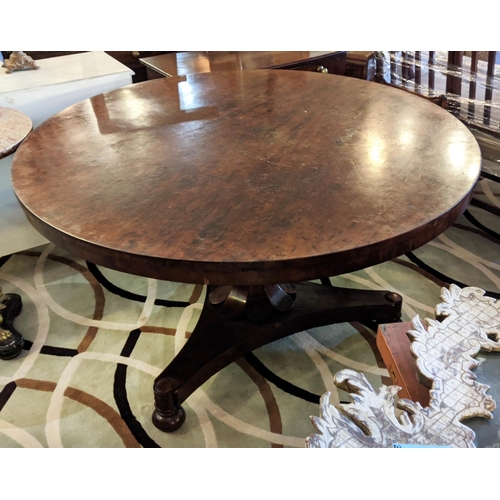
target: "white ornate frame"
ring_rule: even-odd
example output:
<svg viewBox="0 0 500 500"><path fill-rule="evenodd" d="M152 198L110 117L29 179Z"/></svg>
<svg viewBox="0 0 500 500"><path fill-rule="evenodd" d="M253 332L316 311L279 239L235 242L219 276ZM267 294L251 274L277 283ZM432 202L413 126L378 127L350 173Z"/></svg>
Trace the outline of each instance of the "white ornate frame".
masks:
<svg viewBox="0 0 500 500"><path fill-rule="evenodd" d="M449 289L442 288L441 293L442 302L436 306L436 317L442 321L426 319L427 330L417 315L412 321L412 330L407 331L412 340L411 351L415 358L418 373L431 383L429 406L425 408L409 399L401 399L395 403L395 397L400 388L396 386L383 386L376 392L362 374L349 369L338 372L334 378L336 386L348 392L353 403L341 404L336 408L329 404L330 392L325 393L320 400L320 417L312 416L311 421L320 433L311 435L306 439L306 447L313 448L342 447L361 447L384 448L402 445L460 447L474 447L475 433L460 421L473 417L491 418L496 403L487 393L490 387L477 381L472 369L478 364L474 358L481 349L488 351L500 351L500 303L485 295L485 291L474 287L461 288L452 284Z"/></svg>

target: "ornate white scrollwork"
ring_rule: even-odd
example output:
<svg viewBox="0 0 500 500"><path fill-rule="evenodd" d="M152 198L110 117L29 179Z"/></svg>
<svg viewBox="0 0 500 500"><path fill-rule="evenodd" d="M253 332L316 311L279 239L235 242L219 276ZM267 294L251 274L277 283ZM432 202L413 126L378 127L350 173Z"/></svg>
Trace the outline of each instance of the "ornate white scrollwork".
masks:
<svg viewBox="0 0 500 500"><path fill-rule="evenodd" d="M417 372L426 380L431 382L429 407L424 408L419 404L404 398L396 402L395 397L400 388L396 386L383 386L376 392L363 375L351 370L344 370L336 374L334 380L336 385L350 394L352 403L339 405L337 409L329 404L330 393L323 394L320 404L320 417L312 416L312 422L319 432L308 437L306 441L306 447L392 447L396 444L427 445L457 447L474 447L474 432L460 422L473 416L491 418L496 403L487 393L489 386L478 382L472 370L478 364L474 358L481 349L489 351L500 351L500 303L485 295L485 291L474 287L461 288L452 284L449 289L442 288L441 295L442 302L436 306L436 316L443 321L426 319L426 329L417 315L412 321L412 329L407 332L412 340L411 350L416 359Z"/></svg>

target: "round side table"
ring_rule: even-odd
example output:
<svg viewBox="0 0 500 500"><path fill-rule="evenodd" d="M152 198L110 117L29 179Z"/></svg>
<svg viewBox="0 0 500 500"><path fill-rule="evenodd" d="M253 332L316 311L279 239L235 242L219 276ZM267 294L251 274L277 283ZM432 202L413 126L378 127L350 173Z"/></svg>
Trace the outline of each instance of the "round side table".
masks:
<svg viewBox="0 0 500 500"><path fill-rule="evenodd" d="M0 107L0 159L1 159L15 152L18 147L31 131L32 129L32 123L30 118L20 111L5 107Z"/></svg>

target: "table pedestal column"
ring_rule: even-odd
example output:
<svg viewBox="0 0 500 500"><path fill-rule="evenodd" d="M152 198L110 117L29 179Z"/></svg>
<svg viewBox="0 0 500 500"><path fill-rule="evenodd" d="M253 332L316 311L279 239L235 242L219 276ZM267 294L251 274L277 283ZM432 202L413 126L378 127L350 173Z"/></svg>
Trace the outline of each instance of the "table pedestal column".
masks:
<svg viewBox="0 0 500 500"><path fill-rule="evenodd" d="M169 432L177 430L185 421L185 413L181 405L198 387L223 368L248 353L268 343L301 331L326 325L351 321L395 322L401 317L402 299L400 295L387 291L371 291L324 286L313 283L301 283L293 286L288 285L265 287L209 287L202 312L197 325L181 350L168 366L156 379L154 385L155 407L152 418L155 426L162 431ZM283 290L290 297L290 301L282 294Z"/></svg>

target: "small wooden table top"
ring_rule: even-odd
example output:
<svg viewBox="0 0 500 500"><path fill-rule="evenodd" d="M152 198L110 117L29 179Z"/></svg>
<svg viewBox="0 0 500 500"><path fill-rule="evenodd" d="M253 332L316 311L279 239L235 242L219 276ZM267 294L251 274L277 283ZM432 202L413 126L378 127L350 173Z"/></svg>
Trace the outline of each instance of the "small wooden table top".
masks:
<svg viewBox="0 0 500 500"><path fill-rule="evenodd" d="M23 113L17 110L0 106L0 159L14 153L20 144L32 130L32 123L30 118Z"/></svg>
<svg viewBox="0 0 500 500"><path fill-rule="evenodd" d="M16 153L12 167L13 188L31 223L48 239L88 261L126 272L178 282L247 285L296 282L350 272L394 258L423 245L447 229L466 207L481 169L481 155L477 142L465 126L450 114L422 98L383 85L340 76L287 70L259 70L251 71L221 71L144 82L85 100L49 119L32 132Z"/></svg>
<svg viewBox="0 0 500 500"><path fill-rule="evenodd" d="M192 51L190 52L177 52L140 59L141 63L161 75L169 77L223 70L275 69L285 66L308 63L312 64L316 61L320 61L327 57L346 53L341 51L213 51Z"/></svg>

